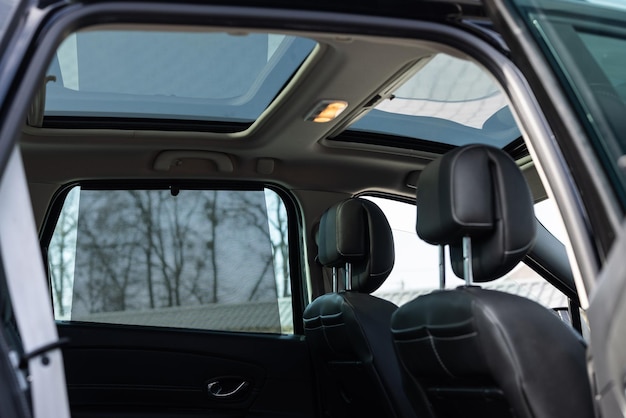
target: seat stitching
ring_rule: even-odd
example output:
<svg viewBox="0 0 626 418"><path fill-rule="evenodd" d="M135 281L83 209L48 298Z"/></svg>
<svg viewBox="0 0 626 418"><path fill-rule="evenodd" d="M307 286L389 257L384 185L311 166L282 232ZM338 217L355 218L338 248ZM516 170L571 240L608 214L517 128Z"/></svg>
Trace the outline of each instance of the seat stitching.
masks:
<svg viewBox="0 0 626 418"><path fill-rule="evenodd" d="M457 377L451 373L445 365L442 360L438 353L434 340L429 330L427 330L432 349L439 363L442 368L450 377L455 378Z"/></svg>

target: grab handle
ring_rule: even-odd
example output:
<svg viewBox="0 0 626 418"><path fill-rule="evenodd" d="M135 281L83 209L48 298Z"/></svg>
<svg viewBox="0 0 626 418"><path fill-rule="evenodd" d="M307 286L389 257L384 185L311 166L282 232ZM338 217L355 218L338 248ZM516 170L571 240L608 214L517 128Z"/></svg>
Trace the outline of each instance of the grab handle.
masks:
<svg viewBox="0 0 626 418"><path fill-rule="evenodd" d="M240 394L249 386L249 382L244 380L238 383L231 384L229 381L228 387L233 389L225 389L225 385L219 380L215 380L207 384L208 392L210 396L221 399L234 397Z"/></svg>

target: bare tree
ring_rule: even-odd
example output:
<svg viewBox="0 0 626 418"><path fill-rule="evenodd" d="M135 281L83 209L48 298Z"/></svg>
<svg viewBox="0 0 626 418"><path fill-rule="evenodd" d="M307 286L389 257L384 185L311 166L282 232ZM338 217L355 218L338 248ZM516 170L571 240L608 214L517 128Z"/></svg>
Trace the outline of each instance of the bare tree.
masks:
<svg viewBox="0 0 626 418"><path fill-rule="evenodd" d="M231 215L239 218L242 223L258 230L270 244L272 257L268 262L273 263L281 283L280 290L280 295L285 298L291 294L289 264L288 225L286 212L281 198L276 194L270 194L270 198L264 201L260 201L247 194L236 194L234 200L233 207L230 211ZM262 273L256 280L261 282L267 269L272 264L267 264ZM249 301L254 299L254 293L250 295Z"/></svg>
<svg viewBox="0 0 626 418"><path fill-rule="evenodd" d="M218 262L216 252L217 229L219 224L220 216L218 212L218 196L217 191L214 190L210 197L206 199L205 206L206 214L210 224L210 232L209 239L207 242L207 248L210 252L212 273L212 302L217 303L219 298L218 289Z"/></svg>
<svg viewBox="0 0 626 418"><path fill-rule="evenodd" d="M72 289L73 274L74 266L74 254L76 242L77 224L77 193L70 192L67 197L67 201L66 205L71 209L66 211L62 211L60 215L52 238L48 248L48 264L55 307L55 311L59 317L63 317L68 313L69 305L67 291Z"/></svg>
<svg viewBox="0 0 626 418"><path fill-rule="evenodd" d="M276 194L274 194L270 203L268 210L273 210L274 216L269 218L270 229L270 237L272 244L274 256L277 265L280 266L280 275L283 281L282 290L282 297L287 297L291 295L291 286L289 266L288 221L286 211L282 199Z"/></svg>
<svg viewBox="0 0 626 418"><path fill-rule="evenodd" d="M148 193L140 194L140 191L132 190L128 192L132 197L139 212L140 220L141 221L138 225L139 228L145 228L144 232L147 237L152 237L154 232L155 227L152 215L153 209L153 201L152 194ZM149 307L154 310L155 306L154 284L152 271L153 263L153 245L146 245L142 247L145 256L146 276L146 283L149 299Z"/></svg>
<svg viewBox="0 0 626 418"><path fill-rule="evenodd" d="M89 312L101 312L125 310L134 307L129 303L132 293L130 288L137 288L138 284L137 272L139 255L137 254L142 242L141 235L134 229L135 221L135 210L123 192L114 191L103 194L96 192L87 193L89 198L81 197L81 209L78 214L76 265L78 282L74 287L74 293L79 295L76 299L81 299L82 283L88 283L89 306L87 308Z"/></svg>
<svg viewBox="0 0 626 418"><path fill-rule="evenodd" d="M281 294L289 293L287 226L280 198L266 206L266 195L261 191L182 190L179 194L164 190L85 190L81 192L79 213L68 213L67 229L77 231L76 245L71 244L75 266L72 315L78 316L103 312L185 306L209 303L242 303L248 301L271 302L277 299L277 282L282 284ZM67 298L70 273L65 273L59 260L51 260L58 301ZM64 254L70 232L55 234L55 254ZM280 280L276 279L275 270L279 272Z"/></svg>

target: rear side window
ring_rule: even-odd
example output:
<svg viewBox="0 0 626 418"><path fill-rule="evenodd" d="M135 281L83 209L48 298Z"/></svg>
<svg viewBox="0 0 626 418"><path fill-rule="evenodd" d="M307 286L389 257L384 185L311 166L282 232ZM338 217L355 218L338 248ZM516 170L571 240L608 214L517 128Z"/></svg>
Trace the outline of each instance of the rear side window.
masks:
<svg viewBox="0 0 626 418"><path fill-rule="evenodd" d="M55 317L58 320L251 332L293 333L288 260L287 215L283 201L273 190L188 190L170 189L148 190L91 190L75 187L67 194L48 248L48 262Z"/></svg>
<svg viewBox="0 0 626 418"><path fill-rule="evenodd" d="M429 293L439 288L439 256L438 247L429 244L421 240L415 231L416 205L383 198L365 196L380 207L385 214L391 226L394 239L396 260L392 273L374 295L400 305L410 301L423 294ZM534 300L548 308L559 309L564 309L568 307L567 297L561 292L521 261L514 269L505 276L492 282L480 283L481 287L519 295ZM465 283L455 276L449 262L449 253L446 249L446 289L455 288Z"/></svg>

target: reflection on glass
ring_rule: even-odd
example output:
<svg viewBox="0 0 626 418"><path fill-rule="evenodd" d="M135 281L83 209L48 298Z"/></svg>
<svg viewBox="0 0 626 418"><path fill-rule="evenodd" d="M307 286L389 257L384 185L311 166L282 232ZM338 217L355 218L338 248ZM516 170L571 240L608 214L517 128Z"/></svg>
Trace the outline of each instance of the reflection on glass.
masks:
<svg viewBox="0 0 626 418"><path fill-rule="evenodd" d="M263 332L283 332L292 325L286 212L281 199L271 191L190 190L83 190L75 188L68 194L49 247L48 255L56 318L82 321Z"/></svg>

